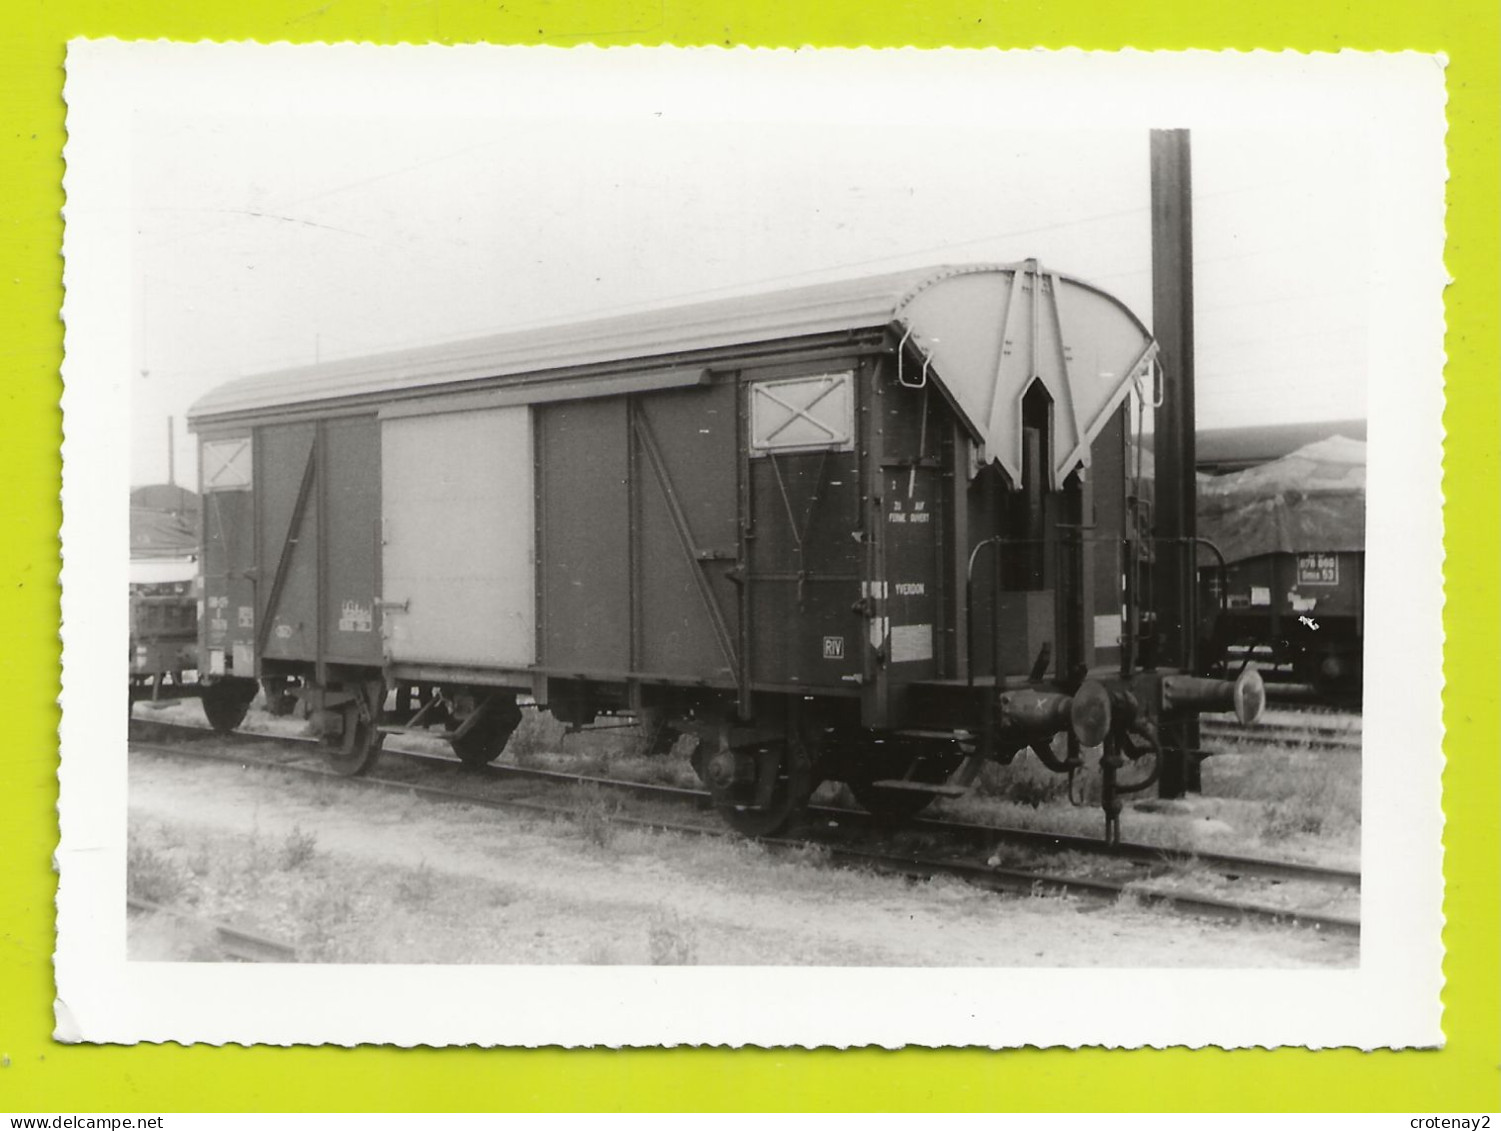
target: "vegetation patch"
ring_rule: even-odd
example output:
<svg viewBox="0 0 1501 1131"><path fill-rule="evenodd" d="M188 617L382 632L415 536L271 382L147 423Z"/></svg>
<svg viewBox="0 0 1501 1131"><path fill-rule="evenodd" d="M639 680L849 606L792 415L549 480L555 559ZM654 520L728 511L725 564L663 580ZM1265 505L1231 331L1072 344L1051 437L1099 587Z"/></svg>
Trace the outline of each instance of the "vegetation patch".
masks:
<svg viewBox="0 0 1501 1131"><path fill-rule="evenodd" d="M695 928L674 910L660 907L652 916L649 922L647 935L648 951L651 965L694 965L697 961L697 945Z"/></svg>
<svg viewBox="0 0 1501 1131"><path fill-rule="evenodd" d="M288 833L283 843L281 853L281 862L284 869L300 869L312 860L316 852L317 839L316 834L303 830L299 824Z"/></svg>
<svg viewBox="0 0 1501 1131"><path fill-rule="evenodd" d="M831 868L833 861L833 850L829 845L811 841L806 841L785 852L785 858L796 865L817 869Z"/></svg>
<svg viewBox="0 0 1501 1131"><path fill-rule="evenodd" d="M1204 792L1209 795L1246 803L1246 828L1266 846L1274 847L1319 841L1358 850L1361 824L1361 769L1359 757L1350 753L1301 748L1257 746L1246 744L1207 760L1204 765Z"/></svg>
<svg viewBox="0 0 1501 1131"><path fill-rule="evenodd" d="M299 954L307 961L333 962L355 960L357 952L349 943L350 929L356 917L355 900L347 887L333 884L319 884L300 892L294 903L301 926L298 936Z"/></svg>
<svg viewBox="0 0 1501 1131"><path fill-rule="evenodd" d="M190 875L184 876L184 866L161 850L149 846L133 836L127 847L127 890L130 898L158 905L174 904L180 899L188 887Z"/></svg>
<svg viewBox="0 0 1501 1131"><path fill-rule="evenodd" d="M607 793L605 789L593 783L586 783L574 788L568 809L585 841L595 848L605 849L610 847L618 830L615 821L620 809L620 798Z"/></svg>
<svg viewBox="0 0 1501 1131"><path fill-rule="evenodd" d="M569 773L694 788L700 784L688 758L693 740L679 736L665 754L647 754L651 738L645 727L625 718L600 717L593 726L573 729L555 719L548 711L528 710L505 748L504 759L519 767L546 769Z"/></svg>
<svg viewBox="0 0 1501 1131"><path fill-rule="evenodd" d="M415 870L403 870L397 874L394 885L396 902L404 907L416 910L427 906L432 903L437 894L438 884L434 871L424 860Z"/></svg>

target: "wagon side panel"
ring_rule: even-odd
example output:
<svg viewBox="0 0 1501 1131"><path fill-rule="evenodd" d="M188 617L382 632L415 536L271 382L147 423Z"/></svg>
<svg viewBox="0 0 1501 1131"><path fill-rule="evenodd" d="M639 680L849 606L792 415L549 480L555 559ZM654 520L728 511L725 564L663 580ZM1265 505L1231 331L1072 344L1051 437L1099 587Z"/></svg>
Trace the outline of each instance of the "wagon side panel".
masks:
<svg viewBox="0 0 1501 1131"><path fill-rule="evenodd" d="M881 499L881 579L877 590L886 624L884 652L890 681L894 686L944 675L939 669L942 604L940 558L945 549L939 462L940 417L946 422L948 410L940 395L925 382L921 389L906 388L884 374L876 401L883 421L882 468L878 488Z"/></svg>
<svg viewBox="0 0 1501 1131"><path fill-rule="evenodd" d="M539 584L541 588L540 667L561 674L622 676L630 670L630 565L628 547L629 501L629 428L625 398L554 403L538 408Z"/></svg>
<svg viewBox="0 0 1501 1131"><path fill-rule="evenodd" d="M884 646L887 622L869 588L871 566L862 515L861 459L856 443L861 392L855 366L837 363L810 371L772 372L745 384L749 538L746 578L754 617L749 627L751 681L762 687L855 690L863 677L867 650Z"/></svg>
<svg viewBox="0 0 1501 1131"><path fill-rule="evenodd" d="M374 416L332 420L323 425L323 449L320 469L323 474L323 577L325 597L322 610L325 659L344 663L377 665L381 662L380 613L376 603L379 562L380 478L379 428Z"/></svg>
<svg viewBox="0 0 1501 1131"><path fill-rule="evenodd" d="M535 625L533 453L530 409L522 407L389 419L382 421L383 575L383 629L387 653L391 661L523 668L535 662Z"/></svg>

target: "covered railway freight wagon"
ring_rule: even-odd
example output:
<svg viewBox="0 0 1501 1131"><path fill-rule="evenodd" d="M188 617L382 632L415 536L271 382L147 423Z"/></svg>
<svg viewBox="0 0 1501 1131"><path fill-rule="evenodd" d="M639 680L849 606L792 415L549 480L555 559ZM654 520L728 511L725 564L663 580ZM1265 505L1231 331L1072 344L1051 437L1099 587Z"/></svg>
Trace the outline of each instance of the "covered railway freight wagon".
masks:
<svg viewBox="0 0 1501 1131"><path fill-rule="evenodd" d="M325 740L332 765L349 774L368 768L386 732L441 725L465 762L498 758L527 698L574 726L611 714L635 715L661 736L693 735L694 763L730 824L753 835L782 828L821 780L844 780L871 809L898 815L968 787L987 758L1007 762L1028 746L1062 772L1080 766L1083 748L1104 745L1108 823L1120 809L1114 769L1154 748L1160 718L1203 708L1260 710L1254 674L1235 684L1140 668L1156 621L1140 600L1153 547L1128 483L1126 398L1154 365L1155 347L1139 320L1106 293L1027 264L928 269L512 334L241 379L209 394L192 409L205 495L202 647L213 686L204 703L217 727L237 726L260 680L292 680Z"/></svg>
<svg viewBox="0 0 1501 1131"><path fill-rule="evenodd" d="M1360 696L1363 672L1365 499L1366 444L1337 434L1306 445L1273 461L1228 475L1199 480L1199 532L1215 552L1200 554L1201 607L1204 611L1202 655L1210 669L1228 670L1250 661L1289 667L1295 677L1326 695L1342 699Z"/></svg>

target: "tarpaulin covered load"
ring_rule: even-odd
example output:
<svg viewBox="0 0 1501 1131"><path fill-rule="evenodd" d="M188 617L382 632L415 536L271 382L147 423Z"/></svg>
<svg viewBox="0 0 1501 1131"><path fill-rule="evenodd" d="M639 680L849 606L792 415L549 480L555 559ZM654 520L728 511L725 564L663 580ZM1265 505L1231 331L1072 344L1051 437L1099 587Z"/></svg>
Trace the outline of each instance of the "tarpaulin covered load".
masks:
<svg viewBox="0 0 1501 1131"><path fill-rule="evenodd" d="M1280 459L1244 471L1220 477L1198 477L1198 534L1216 545L1229 563L1272 553L1362 552L1365 545L1365 478L1366 444L1360 441L1337 435L1308 445ZM1212 564L1213 555L1201 554L1201 564Z"/></svg>
<svg viewBox="0 0 1501 1131"><path fill-rule="evenodd" d="M198 531L191 517L172 511L132 506L131 511L131 560L148 559L181 559L195 556L198 548Z"/></svg>

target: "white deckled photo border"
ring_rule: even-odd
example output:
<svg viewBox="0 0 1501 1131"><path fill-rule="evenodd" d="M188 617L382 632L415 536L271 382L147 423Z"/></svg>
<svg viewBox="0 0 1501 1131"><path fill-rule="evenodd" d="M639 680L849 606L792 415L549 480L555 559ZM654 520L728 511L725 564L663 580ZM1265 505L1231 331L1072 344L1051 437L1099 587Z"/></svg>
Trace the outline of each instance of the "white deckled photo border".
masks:
<svg viewBox="0 0 1501 1131"><path fill-rule="evenodd" d="M74 41L67 59L62 627L63 648L56 1036L63 1041L441 1045L1022 1046L1415 1047L1442 1044L1442 462L1445 133L1444 59L1415 54L782 51L137 43ZM472 114L500 73L549 91L556 120L649 112L776 122L812 112L867 121L874 113L922 159L923 103L903 114L873 95L896 74L951 101L959 117L1025 108L1027 129L1189 127L1346 130L1366 137L1371 163L1366 670L1362 826L1362 931L1359 968L1342 970L527 967L339 966L127 962L125 952L126 741L123 672L128 516L123 470L129 466L132 246L130 194L134 122L191 103L194 113Z"/></svg>

